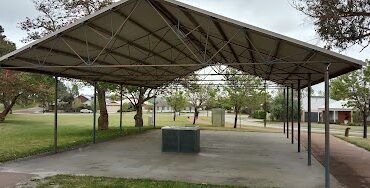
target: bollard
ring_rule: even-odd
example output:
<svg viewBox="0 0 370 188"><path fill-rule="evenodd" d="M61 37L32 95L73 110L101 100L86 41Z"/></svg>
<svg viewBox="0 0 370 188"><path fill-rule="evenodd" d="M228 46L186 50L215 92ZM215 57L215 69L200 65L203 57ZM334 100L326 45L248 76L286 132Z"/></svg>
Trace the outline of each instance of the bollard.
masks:
<svg viewBox="0 0 370 188"><path fill-rule="evenodd" d="M345 137L348 137L349 136L349 132L350 128L349 127L345 129Z"/></svg>

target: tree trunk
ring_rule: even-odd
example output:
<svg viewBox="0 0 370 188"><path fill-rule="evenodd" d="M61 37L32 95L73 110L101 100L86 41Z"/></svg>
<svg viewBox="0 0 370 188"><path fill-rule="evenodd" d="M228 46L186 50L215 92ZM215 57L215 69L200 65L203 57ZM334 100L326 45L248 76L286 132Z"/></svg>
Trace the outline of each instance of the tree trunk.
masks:
<svg viewBox="0 0 370 188"><path fill-rule="evenodd" d="M143 127L143 116L142 118L143 112L142 107L142 103L138 103L136 106L136 113L134 117L135 121L135 127Z"/></svg>
<svg viewBox="0 0 370 188"><path fill-rule="evenodd" d="M3 111L4 112L0 113L0 123L5 121L6 116L8 115L14 105L16 101L20 95L20 94L17 95L12 98L12 99L10 104L8 105L7 106Z"/></svg>
<svg viewBox="0 0 370 188"><path fill-rule="evenodd" d="M99 106L100 114L98 120L98 129L101 130L107 130L108 128L109 123L108 119L108 115L106 105L106 98L105 96L106 92L105 90L98 87L97 90L97 94Z"/></svg>
<svg viewBox="0 0 370 188"><path fill-rule="evenodd" d="M176 121L176 111L174 111L173 117L173 121Z"/></svg>
<svg viewBox="0 0 370 188"><path fill-rule="evenodd" d="M145 101L144 102L144 98L145 90L144 91L141 87L139 94L136 106L135 105L136 111L136 115L134 116L135 122L135 127L143 127L143 112L142 107Z"/></svg>
<svg viewBox="0 0 370 188"><path fill-rule="evenodd" d="M234 128L237 128L237 124L238 114L238 110L235 110L235 115L234 124Z"/></svg>
<svg viewBox="0 0 370 188"><path fill-rule="evenodd" d="M199 115L198 108L195 107L194 112L193 126L194 124L195 126L196 120L197 120Z"/></svg>
<svg viewBox="0 0 370 188"><path fill-rule="evenodd" d="M367 138L367 113L366 112L362 113L363 115L363 129L364 127L363 132L363 138Z"/></svg>

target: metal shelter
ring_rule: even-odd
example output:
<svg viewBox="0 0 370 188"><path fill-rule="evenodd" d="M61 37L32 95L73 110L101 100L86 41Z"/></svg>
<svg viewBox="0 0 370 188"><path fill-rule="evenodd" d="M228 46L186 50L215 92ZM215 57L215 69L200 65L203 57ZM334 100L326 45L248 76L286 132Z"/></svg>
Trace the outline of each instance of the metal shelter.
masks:
<svg viewBox="0 0 370 188"><path fill-rule="evenodd" d="M289 87L293 98L293 90L297 90L300 94L300 89L325 81L327 87L329 79L363 67L363 62L334 52L269 31L231 19L172 0L122 0L26 46L0 58L0 68L53 75L57 78L62 77L74 78L96 82L100 81L125 85L145 86L153 88L170 83L176 79L208 66L222 64L262 78L285 87L287 109L286 124L284 130L289 138L289 119L288 115L289 99ZM326 158L325 165L326 169L327 187L329 185L329 118L325 118L326 128ZM293 121L291 119L291 135L293 144L294 129ZM311 152L309 140L308 154L310 163ZM326 86L325 96L328 100L329 90ZM54 123L57 130L57 116ZM298 122L298 132L300 137L300 126ZM95 117L94 119L94 136L95 134ZM55 137L55 148L58 141Z"/></svg>

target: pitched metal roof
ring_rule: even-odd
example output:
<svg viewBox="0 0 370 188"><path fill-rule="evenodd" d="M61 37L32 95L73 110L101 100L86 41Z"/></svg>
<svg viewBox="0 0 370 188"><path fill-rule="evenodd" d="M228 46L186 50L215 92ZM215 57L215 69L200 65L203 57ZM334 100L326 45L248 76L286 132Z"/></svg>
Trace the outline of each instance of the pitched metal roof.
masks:
<svg viewBox="0 0 370 188"><path fill-rule="evenodd" d="M189 74L195 71L213 64L224 64L282 85L296 87L299 79L303 87L307 87L307 76L311 73L313 85L324 81L324 72L328 63L331 63L330 70L330 78L361 68L363 62L334 52L241 22L234 20L172 0L123 0L82 19L73 24L0 58L0 66L4 68L55 75L72 78L151 87L157 87Z"/></svg>

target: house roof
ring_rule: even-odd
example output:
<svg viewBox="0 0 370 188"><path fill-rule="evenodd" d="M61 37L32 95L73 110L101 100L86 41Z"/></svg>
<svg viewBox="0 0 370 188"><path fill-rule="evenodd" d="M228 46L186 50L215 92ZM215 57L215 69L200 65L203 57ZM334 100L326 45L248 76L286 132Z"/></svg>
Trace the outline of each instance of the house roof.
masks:
<svg viewBox="0 0 370 188"><path fill-rule="evenodd" d="M329 103L329 110L332 111L353 111L353 108L348 107L346 106L347 102L348 101L339 100L341 101L333 101ZM322 111L325 110L325 106L323 105L318 108Z"/></svg>
<svg viewBox="0 0 370 188"><path fill-rule="evenodd" d="M80 95L76 97L79 98L82 103L86 103L84 102L91 100L85 96L81 95Z"/></svg>
<svg viewBox="0 0 370 188"><path fill-rule="evenodd" d="M314 112L322 112L325 108L325 97L323 96L311 96L311 111ZM346 107L346 105L347 101L342 100L338 101L333 99L329 99L329 107L331 111L335 110L336 111L351 111L354 109ZM302 104L302 111L303 109L306 113L308 111L307 104L307 97L303 97L301 100Z"/></svg>
<svg viewBox="0 0 370 188"><path fill-rule="evenodd" d="M331 51L238 21L228 18L173 0L122 0L26 46L0 58L0 68L9 69L47 74L71 78L150 87L157 87L171 82L179 78L210 65L223 64L276 83L297 88L299 79L302 87L308 86L308 75L312 75L312 83L316 84L324 81L324 73L329 63L331 63L329 73L331 78L361 68L364 62Z"/></svg>

